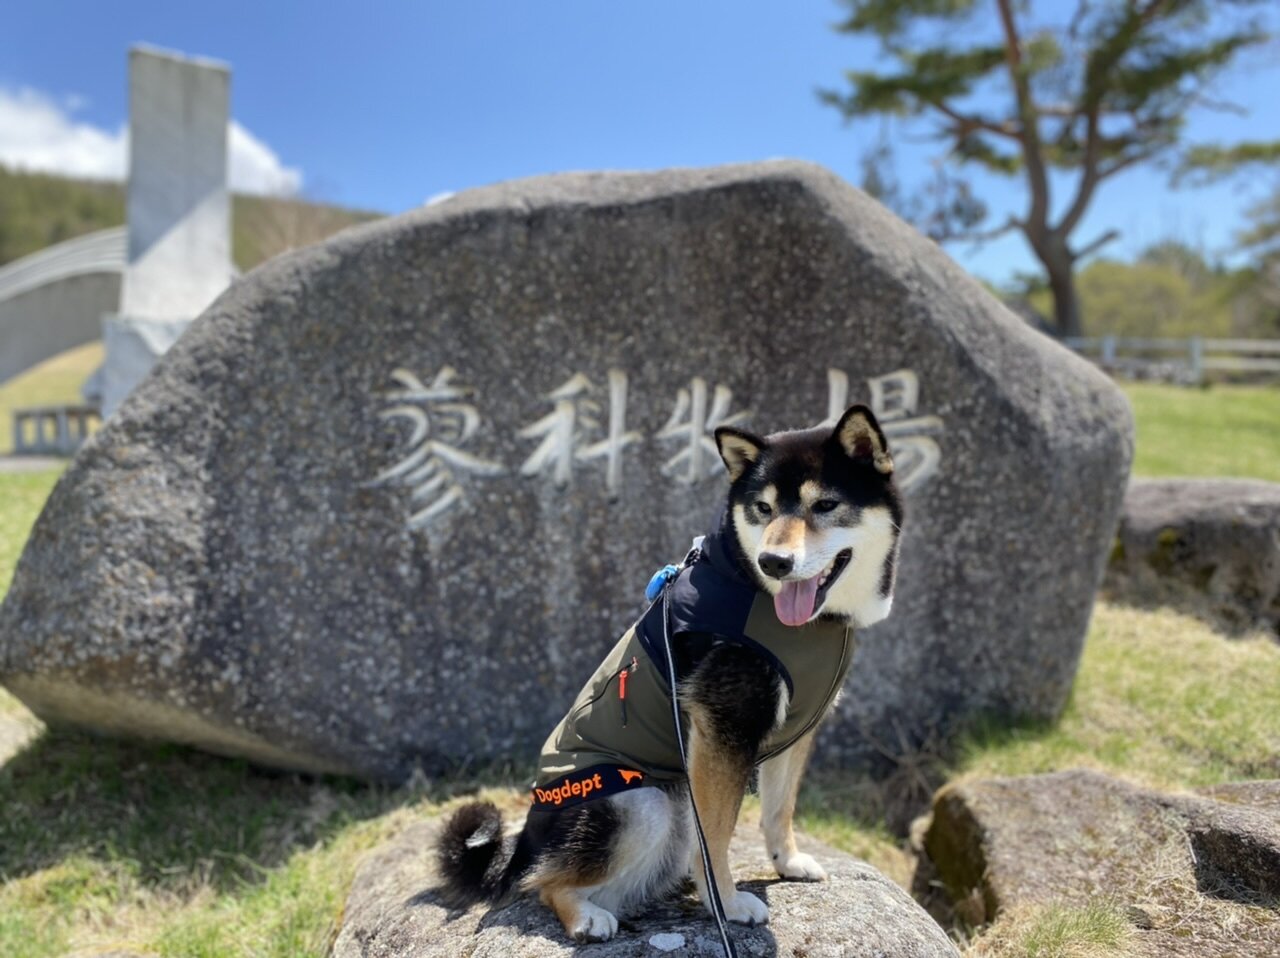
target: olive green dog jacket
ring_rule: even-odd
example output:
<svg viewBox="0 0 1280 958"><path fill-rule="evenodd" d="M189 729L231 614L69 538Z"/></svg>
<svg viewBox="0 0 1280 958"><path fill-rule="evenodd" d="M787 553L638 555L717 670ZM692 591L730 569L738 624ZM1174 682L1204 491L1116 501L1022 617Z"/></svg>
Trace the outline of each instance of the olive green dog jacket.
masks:
<svg viewBox="0 0 1280 958"><path fill-rule="evenodd" d="M569 806L631 788L686 780L674 728L663 641L664 600L660 596L610 651L543 746L533 792L534 808L546 809ZM758 763L784 750L813 728L835 700L848 671L856 644L846 623L821 619L798 627L786 627L777 618L771 597L745 579L724 548L724 536L733 534L722 527L706 538L667 588L666 611L673 649L690 633L710 633L720 641L744 645L759 653L777 669L789 692L786 719L768 736L757 757Z"/></svg>

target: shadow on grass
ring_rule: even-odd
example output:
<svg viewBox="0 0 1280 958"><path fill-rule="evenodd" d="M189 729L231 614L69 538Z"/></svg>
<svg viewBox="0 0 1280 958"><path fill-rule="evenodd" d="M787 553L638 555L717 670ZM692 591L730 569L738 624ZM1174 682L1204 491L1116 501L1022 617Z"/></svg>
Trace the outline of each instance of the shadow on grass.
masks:
<svg viewBox="0 0 1280 958"><path fill-rule="evenodd" d="M954 760L962 763L967 756L1037 740L1052 735L1059 729L1060 719L1029 718L1013 719L1006 717L984 715L971 720L957 739L954 749ZM1064 713L1070 707L1074 692L1074 686L1063 708Z"/></svg>
<svg viewBox="0 0 1280 958"><path fill-rule="evenodd" d="M929 811L936 791L963 769L967 757L994 748L1051 735L1057 730L1058 720L1033 720L981 714L967 718L962 726L948 736L933 732L914 742L905 738L892 747L880 742L871 742L879 756L870 770L862 774L831 769L814 769L806 774L799 798L798 813L809 818L842 820L864 830L879 831L905 838L915 820Z"/></svg>
<svg viewBox="0 0 1280 958"><path fill-rule="evenodd" d="M803 779L797 803L797 815L808 829L817 826L829 828L851 827L866 833L896 840L905 836L912 821L928 810L933 792L944 780L945 769L940 757L920 755L919 759L879 777L845 771L819 769L808 772Z"/></svg>
<svg viewBox="0 0 1280 958"><path fill-rule="evenodd" d="M1170 609L1196 619L1227 638L1244 638L1260 631L1280 641L1280 607L1273 605L1269 612L1262 612L1233 597L1216 597L1181 580L1161 578L1149 573L1133 575L1110 569L1098 596L1102 601L1143 611Z"/></svg>
<svg viewBox="0 0 1280 958"><path fill-rule="evenodd" d="M203 885L221 893L261 881L266 871L286 861L293 853L321 842L346 826L421 801L440 800L492 783L484 780L452 781L425 792L374 786L349 779L267 771L240 760L217 757L182 746L103 739L72 730L47 730L0 767L0 877L11 880L77 857L86 857L126 868L143 884L179 892Z"/></svg>

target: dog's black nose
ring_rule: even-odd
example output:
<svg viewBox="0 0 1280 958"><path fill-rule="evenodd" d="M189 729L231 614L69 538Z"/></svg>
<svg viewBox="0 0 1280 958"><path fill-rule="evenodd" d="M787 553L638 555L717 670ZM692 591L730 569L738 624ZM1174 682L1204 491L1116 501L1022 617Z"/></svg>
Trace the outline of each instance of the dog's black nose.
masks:
<svg viewBox="0 0 1280 958"><path fill-rule="evenodd" d="M793 568L794 562L792 556L769 553L764 553L758 557L758 565L766 575L773 578L780 579L787 575Z"/></svg>

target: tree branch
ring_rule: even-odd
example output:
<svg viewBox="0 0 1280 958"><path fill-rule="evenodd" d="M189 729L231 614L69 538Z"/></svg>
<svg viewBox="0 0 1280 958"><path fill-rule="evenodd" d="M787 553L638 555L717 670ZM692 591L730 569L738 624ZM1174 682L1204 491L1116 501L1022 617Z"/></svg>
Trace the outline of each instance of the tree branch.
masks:
<svg viewBox="0 0 1280 958"><path fill-rule="evenodd" d="M988 242L1014 230L1022 229L1024 225L1022 221L1016 217L1010 216L1002 225L988 230L957 233L946 238L950 240L956 240L978 244Z"/></svg>
<svg viewBox="0 0 1280 958"><path fill-rule="evenodd" d="M1110 229L1105 232L1095 240L1078 250L1070 252L1073 260L1078 260L1093 254L1098 251L1098 249L1120 237L1120 232L1115 229Z"/></svg>
<svg viewBox="0 0 1280 958"><path fill-rule="evenodd" d="M1060 103L1059 104L1041 105L1037 107L1037 111L1041 116L1071 119L1082 115L1080 107L1074 104ZM1098 112L1100 116L1107 115L1116 115L1131 112L1125 109L1109 107L1099 105Z"/></svg>
<svg viewBox="0 0 1280 958"><path fill-rule="evenodd" d="M1074 200L1055 229L1064 236L1069 236L1079 223L1087 209L1099 184L1105 179L1140 160L1129 157L1106 168L1100 167L1102 139L1099 120L1103 109L1102 96L1090 96L1087 89L1083 101L1086 124L1085 147L1081 162L1081 177ZM1152 0L1144 6L1138 6L1134 0L1130 0L1130 22L1125 29L1136 29L1149 23L1159 10L1164 0ZM1105 61L1105 71L1109 71L1119 58L1118 54ZM1144 159L1150 156L1149 152L1140 151L1134 155ZM1135 117L1135 125L1140 125ZM1095 243L1091 248L1101 244Z"/></svg>
<svg viewBox="0 0 1280 958"><path fill-rule="evenodd" d="M1098 175L1099 181L1110 177L1130 167L1151 159L1161 151L1162 147L1157 147L1136 152L1121 158L1111 164L1101 168Z"/></svg>
<svg viewBox="0 0 1280 958"><path fill-rule="evenodd" d="M1100 140L1094 128L1091 142L1087 143L1085 157L1082 161L1083 174L1077 194L1070 208L1054 230L1066 237L1075 229L1087 208L1099 184L1126 169L1150 159L1160 151L1160 147L1137 151L1106 165L1101 165L1096 154Z"/></svg>
<svg viewBox="0 0 1280 958"><path fill-rule="evenodd" d="M1067 34L1072 41L1078 40L1091 11L1091 6L1089 0L1080 0L1076 11L1069 24Z"/></svg>
<svg viewBox="0 0 1280 958"><path fill-rule="evenodd" d="M1019 135L1031 190L1031 201L1027 221L1028 232L1042 233L1046 230L1050 200L1048 178L1039 135L1037 111L1032 97L1029 83L1023 67L1020 39L1014 19L1010 0L997 0L1004 37L1007 64L1016 99L1020 124Z"/></svg>
<svg viewBox="0 0 1280 958"><path fill-rule="evenodd" d="M1015 140L1020 140L1020 134L1016 128L1007 123L997 123L978 116L962 114L944 102L940 101L922 101L954 121L957 126L952 132L958 138L962 138L974 130L981 130Z"/></svg>
<svg viewBox="0 0 1280 958"><path fill-rule="evenodd" d="M1193 176L1192 185L1205 185L1256 165L1280 166L1280 140L1272 141L1246 141L1229 148L1208 144L1192 147L1187 150L1173 172L1172 181L1176 188L1185 180Z"/></svg>
<svg viewBox="0 0 1280 958"><path fill-rule="evenodd" d="M1098 109L1091 107L1086 115L1086 133L1084 154L1081 161L1082 173L1075 197L1070 207L1056 228L1065 236L1070 234L1078 224L1090 202L1098 184L1103 177L1099 169L1099 152L1100 142Z"/></svg>
<svg viewBox="0 0 1280 958"><path fill-rule="evenodd" d="M1202 93L1197 93L1192 96L1193 102L1207 109L1217 112L1228 113L1241 117L1249 116L1249 110L1242 105L1231 101L1216 99Z"/></svg>

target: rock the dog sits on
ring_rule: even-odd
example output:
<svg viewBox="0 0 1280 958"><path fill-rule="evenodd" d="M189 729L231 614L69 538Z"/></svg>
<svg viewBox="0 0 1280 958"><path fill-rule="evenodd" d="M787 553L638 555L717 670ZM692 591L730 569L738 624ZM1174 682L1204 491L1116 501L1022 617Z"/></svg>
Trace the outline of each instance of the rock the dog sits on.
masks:
<svg viewBox="0 0 1280 958"><path fill-rule="evenodd" d="M577 942L607 940L617 932L617 918L672 890L692 871L701 898L712 908L689 802L692 795L724 914L747 926L768 921L765 903L732 883L728 846L753 767L758 765L765 843L779 876L821 881L827 874L812 857L797 850L791 823L799 784L818 724L838 697L854 651L853 630L883 620L890 612L902 513L887 442L871 410L861 405L850 408L835 425L761 436L722 426L714 435L731 482L726 507L714 529L695 544L682 567L669 567L651 583L651 606L613 648L544 745L530 813L520 834L504 836L501 815L492 803L473 802L456 811L442 832L437 850L445 900L458 908L535 889ZM675 662L676 696L686 733L687 775L673 719L668 661Z"/></svg>

